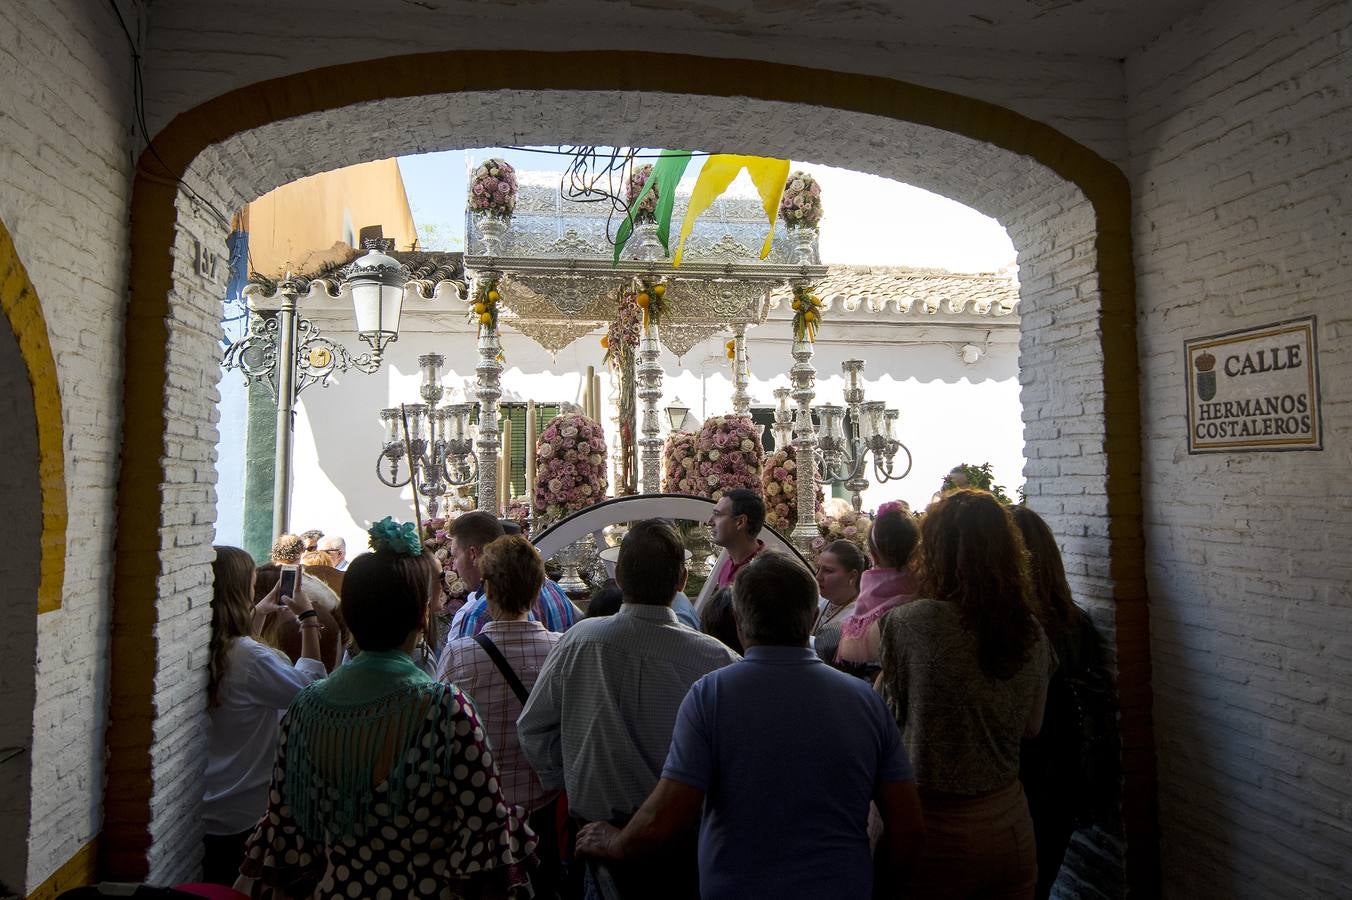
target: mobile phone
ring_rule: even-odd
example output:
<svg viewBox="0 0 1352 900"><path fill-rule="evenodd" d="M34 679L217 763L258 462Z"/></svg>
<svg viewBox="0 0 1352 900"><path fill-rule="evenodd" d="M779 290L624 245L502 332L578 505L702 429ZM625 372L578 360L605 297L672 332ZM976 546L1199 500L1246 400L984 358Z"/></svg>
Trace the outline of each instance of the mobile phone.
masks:
<svg viewBox="0 0 1352 900"><path fill-rule="evenodd" d="M280 566L280 576L278 597L283 600L295 597L300 579L300 571L297 565L284 564Z"/></svg>

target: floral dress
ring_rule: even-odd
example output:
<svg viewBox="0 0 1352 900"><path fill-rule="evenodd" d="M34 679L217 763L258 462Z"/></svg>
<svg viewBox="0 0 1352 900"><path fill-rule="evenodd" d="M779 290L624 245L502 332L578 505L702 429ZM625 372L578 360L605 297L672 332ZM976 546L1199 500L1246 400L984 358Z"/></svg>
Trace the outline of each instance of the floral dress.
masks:
<svg viewBox="0 0 1352 900"><path fill-rule="evenodd" d="M284 718L266 813L247 842L243 874L259 879L255 894L266 884L285 897L348 898L456 898L505 897L528 882L524 868L537 843L520 810L505 802L492 752L471 699L454 686L430 682L404 654L400 662L385 654L364 653L356 659L375 675L383 669L403 680L394 692L354 705L336 705L324 696L324 682L302 692ZM377 771L389 773L372 787Z"/></svg>

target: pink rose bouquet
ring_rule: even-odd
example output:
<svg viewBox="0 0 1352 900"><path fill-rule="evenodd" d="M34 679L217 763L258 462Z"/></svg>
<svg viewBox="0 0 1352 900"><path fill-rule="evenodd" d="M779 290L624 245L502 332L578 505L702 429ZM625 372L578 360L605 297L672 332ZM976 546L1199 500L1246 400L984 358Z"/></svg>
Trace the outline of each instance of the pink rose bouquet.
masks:
<svg viewBox="0 0 1352 900"><path fill-rule="evenodd" d="M706 421L695 442L696 455L693 468L698 492L716 501L728 490L744 488L761 494L761 469L764 454L759 435L750 417L740 416L715 416Z"/></svg>
<svg viewBox="0 0 1352 900"><path fill-rule="evenodd" d="M868 534L873 522L869 513L850 510L835 516L823 516L818 521L820 536L811 541L810 554L815 564L816 555L829 544L838 540L847 540L856 545L867 557L868 551Z"/></svg>
<svg viewBox="0 0 1352 900"><path fill-rule="evenodd" d="M636 223L654 222L656 206L659 198L660 185L655 183L639 206L634 205L652 172L653 167L650 163L632 169L626 184L625 199Z"/></svg>
<svg viewBox="0 0 1352 900"><path fill-rule="evenodd" d="M787 447L775 451L766 458L761 478L762 489L766 510L766 522L783 534L787 534L798 522L798 470L795 457L795 448ZM821 485L815 487L815 500L819 519L823 495Z"/></svg>
<svg viewBox="0 0 1352 900"><path fill-rule="evenodd" d="M469 592L469 587L452 571L449 546L450 540L447 533L448 523L460 514L456 510L452 515L427 518L422 521L423 548L431 551L442 566L449 589L451 600L463 599Z"/></svg>
<svg viewBox="0 0 1352 900"><path fill-rule="evenodd" d="M664 474L662 488L664 492L698 495L703 495L704 492L697 480L695 465L695 453L696 435L688 432L674 431L668 435L664 448L663 461Z"/></svg>
<svg viewBox="0 0 1352 900"><path fill-rule="evenodd" d="M801 228L816 229L822 216L821 193L820 187L813 176L801 171L796 171L789 176L779 204L779 216L788 228Z"/></svg>
<svg viewBox="0 0 1352 900"><path fill-rule="evenodd" d="M608 488L605 438L600 424L578 413L564 413L551 420L542 431L535 448L537 478L533 501L537 516L543 520L552 522L604 499Z"/></svg>
<svg viewBox="0 0 1352 900"><path fill-rule="evenodd" d="M499 158L490 158L478 166L471 177L467 204L470 210L504 218L512 216L517 198L518 188L514 167Z"/></svg>

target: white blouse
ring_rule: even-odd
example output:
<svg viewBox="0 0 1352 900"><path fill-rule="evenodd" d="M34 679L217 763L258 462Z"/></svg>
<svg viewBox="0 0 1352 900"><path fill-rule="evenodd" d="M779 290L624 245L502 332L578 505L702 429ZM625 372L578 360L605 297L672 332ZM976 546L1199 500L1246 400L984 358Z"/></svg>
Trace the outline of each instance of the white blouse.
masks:
<svg viewBox="0 0 1352 900"><path fill-rule="evenodd" d="M269 785L276 753L281 714L304 686L327 675L322 661L300 657L292 667L284 655L248 637L236 638L227 652L226 671L218 690L220 705L209 709L209 738L204 783L203 814L206 834L233 835L251 828L267 810Z"/></svg>

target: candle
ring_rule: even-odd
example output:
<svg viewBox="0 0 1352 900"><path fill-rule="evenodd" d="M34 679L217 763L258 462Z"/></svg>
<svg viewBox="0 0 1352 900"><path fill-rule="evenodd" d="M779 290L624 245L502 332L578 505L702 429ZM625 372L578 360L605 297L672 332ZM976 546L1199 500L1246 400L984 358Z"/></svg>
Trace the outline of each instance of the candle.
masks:
<svg viewBox="0 0 1352 900"><path fill-rule="evenodd" d="M592 418L599 423L602 419L601 380L600 375L593 375L593 389L592 393L593 399L593 413Z"/></svg>
<svg viewBox="0 0 1352 900"><path fill-rule="evenodd" d="M593 402L594 366L589 365L586 369L585 378L583 385L583 414L590 418L594 418Z"/></svg>
<svg viewBox="0 0 1352 900"><path fill-rule="evenodd" d="M527 400L527 406L525 432L526 472L526 495L527 503L533 504L536 476L536 450L537 438L536 409L534 400Z"/></svg>
<svg viewBox="0 0 1352 900"><path fill-rule="evenodd" d="M511 450L512 430L512 423L510 418L504 418L502 429L502 458L500 464L500 485L499 492L502 508L505 512L510 499L512 468L512 454Z"/></svg>

